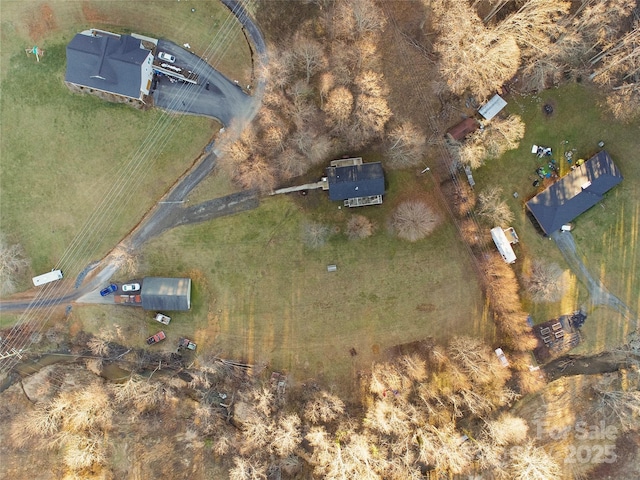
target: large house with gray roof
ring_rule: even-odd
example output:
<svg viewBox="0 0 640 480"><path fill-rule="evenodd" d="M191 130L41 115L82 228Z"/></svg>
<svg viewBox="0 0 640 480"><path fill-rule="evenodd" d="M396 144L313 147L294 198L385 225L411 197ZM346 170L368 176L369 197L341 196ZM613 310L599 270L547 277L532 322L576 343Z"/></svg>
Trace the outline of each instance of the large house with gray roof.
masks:
<svg viewBox="0 0 640 480"><path fill-rule="evenodd" d="M140 108L144 107L148 102L153 79L153 62L154 56L151 50L146 48L142 39L131 35L119 35L99 30L93 29L76 34L66 48L67 64L65 82L71 90L94 94L110 101L128 103Z"/></svg>
<svg viewBox="0 0 640 480"><path fill-rule="evenodd" d="M563 225L571 221L595 205L603 199L605 193L621 182L623 177L607 152L603 150L594 156L527 202L526 206L536 225L547 235L561 229Z"/></svg>

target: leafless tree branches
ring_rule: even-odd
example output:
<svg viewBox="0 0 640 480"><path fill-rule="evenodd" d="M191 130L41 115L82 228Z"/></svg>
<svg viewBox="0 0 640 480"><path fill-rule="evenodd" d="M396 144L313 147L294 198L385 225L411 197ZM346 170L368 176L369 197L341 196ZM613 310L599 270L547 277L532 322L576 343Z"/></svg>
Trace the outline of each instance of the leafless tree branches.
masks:
<svg viewBox="0 0 640 480"><path fill-rule="evenodd" d="M525 278L525 285L528 292L534 301L543 302L552 302L559 301L567 291L569 285L563 275L563 272L557 264L553 263L548 263L537 259L532 262L530 273Z"/></svg>
<svg viewBox="0 0 640 480"><path fill-rule="evenodd" d="M402 122L392 129L388 135L387 141L388 143L388 157L390 161L390 166L397 168L404 168L410 166L416 166L424 156L426 144L426 136L415 125L409 122Z"/></svg>
<svg viewBox="0 0 640 480"><path fill-rule="evenodd" d="M398 237L409 241L414 242L426 237L433 232L440 222L440 217L427 203L421 200L410 200L402 203L396 208L392 218L392 225Z"/></svg>

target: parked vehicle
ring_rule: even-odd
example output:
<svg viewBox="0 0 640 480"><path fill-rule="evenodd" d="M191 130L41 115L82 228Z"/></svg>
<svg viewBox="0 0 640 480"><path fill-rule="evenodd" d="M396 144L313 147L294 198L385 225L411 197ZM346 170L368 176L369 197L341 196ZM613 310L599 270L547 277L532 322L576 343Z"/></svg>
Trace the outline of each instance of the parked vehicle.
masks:
<svg viewBox="0 0 640 480"><path fill-rule="evenodd" d="M116 284L110 284L110 285L101 290L100 291L100 295L103 297L107 296L114 292L116 292L118 288Z"/></svg>
<svg viewBox="0 0 640 480"><path fill-rule="evenodd" d="M496 355L502 366L507 367L509 366L509 363L502 349L498 347L495 351Z"/></svg>
<svg viewBox="0 0 640 480"><path fill-rule="evenodd" d="M163 324L168 325L169 325L171 318L161 313L156 313L155 318L155 320Z"/></svg>
<svg viewBox="0 0 640 480"><path fill-rule="evenodd" d="M55 281L63 278L62 270L56 270L52 270L52 271L32 278L33 284L36 286L38 286Z"/></svg>
<svg viewBox="0 0 640 480"><path fill-rule="evenodd" d="M162 60L172 63L174 63L176 59L175 56L172 55L165 52L159 52L158 54L158 58L160 58Z"/></svg>
<svg viewBox="0 0 640 480"><path fill-rule="evenodd" d="M140 290L140 284L138 283L132 283L130 284L123 284L122 287L122 291L125 292L131 292Z"/></svg>
<svg viewBox="0 0 640 480"><path fill-rule="evenodd" d="M197 345L193 342L190 340L186 338L180 338L178 346L178 352L179 352L184 349L192 350L196 350Z"/></svg>
<svg viewBox="0 0 640 480"><path fill-rule="evenodd" d="M159 332L149 337L146 341L148 345L151 345L159 342L166 339L166 335L165 335L164 331L159 331Z"/></svg>

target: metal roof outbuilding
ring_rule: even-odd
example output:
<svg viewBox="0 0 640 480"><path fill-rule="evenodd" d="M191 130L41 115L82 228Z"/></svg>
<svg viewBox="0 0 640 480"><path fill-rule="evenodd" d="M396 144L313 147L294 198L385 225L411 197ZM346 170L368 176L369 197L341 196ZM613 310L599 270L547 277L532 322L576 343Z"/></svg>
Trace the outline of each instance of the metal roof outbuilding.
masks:
<svg viewBox="0 0 640 480"><path fill-rule="evenodd" d="M191 278L144 277L142 284L141 292L142 306L144 310L181 311L189 310L191 305L190 299L191 295Z"/></svg>
<svg viewBox="0 0 640 480"><path fill-rule="evenodd" d="M485 118L486 120L490 120L496 116L507 104L505 100L497 94L484 105L479 109L479 114Z"/></svg>

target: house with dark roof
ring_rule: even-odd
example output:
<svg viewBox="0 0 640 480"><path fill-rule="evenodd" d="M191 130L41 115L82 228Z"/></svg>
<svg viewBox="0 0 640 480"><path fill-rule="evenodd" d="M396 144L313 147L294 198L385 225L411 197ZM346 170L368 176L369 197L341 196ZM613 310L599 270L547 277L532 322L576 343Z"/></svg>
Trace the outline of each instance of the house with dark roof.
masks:
<svg viewBox="0 0 640 480"><path fill-rule="evenodd" d="M76 34L66 48L67 62L65 82L72 91L90 93L111 101L123 103L131 103L138 107L143 107L147 102L153 79L153 55L150 49L145 48L141 39L130 35L119 35L93 29Z"/></svg>
<svg viewBox="0 0 640 480"><path fill-rule="evenodd" d="M621 182L623 177L607 152L603 150L571 171L571 172L527 202L526 206L531 217L546 235L553 233L602 200L605 193Z"/></svg>
<svg viewBox="0 0 640 480"><path fill-rule="evenodd" d="M191 278L186 278L144 277L140 293L142 307L144 310L163 311L185 311L190 309L191 303Z"/></svg>
<svg viewBox="0 0 640 480"><path fill-rule="evenodd" d="M362 163L362 158L353 158L332 161L325 171L330 201L344 201L344 206L353 207L380 204L385 190L384 173L380 162Z"/></svg>

